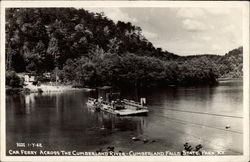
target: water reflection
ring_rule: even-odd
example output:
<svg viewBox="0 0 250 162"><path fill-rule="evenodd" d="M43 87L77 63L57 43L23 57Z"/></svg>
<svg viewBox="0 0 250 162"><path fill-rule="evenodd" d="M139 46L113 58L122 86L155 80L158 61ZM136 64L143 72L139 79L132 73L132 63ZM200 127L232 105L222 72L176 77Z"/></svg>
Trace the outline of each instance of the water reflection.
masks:
<svg viewBox="0 0 250 162"><path fill-rule="evenodd" d="M80 151L91 151L109 145L116 145L127 151L132 148L136 150L144 151L150 148L156 151L180 151L186 141L194 145L203 144L205 149L210 150L224 150L229 154L242 154L243 139L242 134L243 130L242 125L242 82L237 82L222 82L218 87L176 87L145 89L121 90L121 96L124 98L138 100L142 97L146 97L150 112L148 116L132 117L118 117L108 113L102 112L96 112L86 107L87 97L95 95L92 92L76 91L37 94L6 96L6 107L7 149L14 149L16 141L23 142L28 142L32 141L44 143L46 150L65 150L76 149ZM154 145L146 149L146 145L141 146L135 143L131 143L131 137L138 136L152 140L160 141ZM230 130L225 130L225 125L231 125ZM222 114L227 116L217 116L212 114Z"/></svg>

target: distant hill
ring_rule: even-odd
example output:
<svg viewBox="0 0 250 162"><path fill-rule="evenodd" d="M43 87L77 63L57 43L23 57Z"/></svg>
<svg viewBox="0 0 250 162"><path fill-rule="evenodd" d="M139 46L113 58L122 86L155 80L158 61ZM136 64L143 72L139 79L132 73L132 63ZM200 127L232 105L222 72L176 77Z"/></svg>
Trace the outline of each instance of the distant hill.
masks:
<svg viewBox="0 0 250 162"><path fill-rule="evenodd" d="M130 23L119 21L116 23L109 19L103 13L92 13L83 9L67 8L12 8L6 10L6 67L8 71L12 70L18 72L29 72L41 75L45 72L50 72L58 74L62 82L76 84L93 86L104 85L122 85L145 86L149 85L190 84L210 84L215 83L218 77L242 77L242 47L231 51L224 56L210 55L189 56L185 57L157 48L142 35L142 29Z"/></svg>
<svg viewBox="0 0 250 162"><path fill-rule="evenodd" d="M216 65L216 69L218 73L218 77L221 78L242 78L243 76L243 70L242 72L243 64L243 46L239 47L230 51L224 55L223 56L219 55L208 54L198 55L194 55L178 57L178 61L187 61L191 59L198 58L205 58L211 61Z"/></svg>
<svg viewBox="0 0 250 162"><path fill-rule="evenodd" d="M223 57L222 58L219 63L218 62L219 68L218 69L220 73L220 77L227 78L242 78L243 76L243 47L240 47L236 49L230 51Z"/></svg>

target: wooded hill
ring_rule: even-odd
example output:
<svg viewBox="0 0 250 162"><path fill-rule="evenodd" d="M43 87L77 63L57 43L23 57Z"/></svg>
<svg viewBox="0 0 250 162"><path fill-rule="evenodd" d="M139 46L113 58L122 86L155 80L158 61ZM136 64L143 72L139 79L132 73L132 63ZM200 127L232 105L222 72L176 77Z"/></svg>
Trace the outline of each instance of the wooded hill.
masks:
<svg viewBox="0 0 250 162"><path fill-rule="evenodd" d="M47 72L57 73L61 81L65 83L77 84L87 86L113 85L144 86L159 85L180 84L184 85L191 84L211 84L215 83L218 77L242 77L242 47L231 51L224 56L210 55L202 55L182 57L167 51L157 48L142 35L142 29L130 23L119 21L116 23L109 19L103 13L92 13L83 9L65 8L13 8L11 9L6 9L6 67L8 71L12 70L18 72L28 72L40 75Z"/></svg>

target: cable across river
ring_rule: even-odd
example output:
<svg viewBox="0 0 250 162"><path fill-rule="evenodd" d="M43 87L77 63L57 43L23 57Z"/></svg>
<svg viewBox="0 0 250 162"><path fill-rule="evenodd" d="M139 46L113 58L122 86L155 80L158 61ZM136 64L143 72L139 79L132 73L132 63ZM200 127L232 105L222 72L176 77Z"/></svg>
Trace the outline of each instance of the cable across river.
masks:
<svg viewBox="0 0 250 162"><path fill-rule="evenodd" d="M214 113L202 112L191 111L185 110L172 109L158 108L156 109L163 109L169 111L176 111L183 112L192 113L205 115L218 116L225 117L236 118L240 118L240 119L244 117L231 115L218 114Z"/></svg>
<svg viewBox="0 0 250 162"><path fill-rule="evenodd" d="M189 124L196 125L204 127L206 127L219 130L226 131L234 133L243 134L243 132L235 130L228 130L223 128L211 126L197 123L192 122L188 121L175 118L173 118L163 115L153 114L156 116L165 118L176 121L177 122L184 124Z"/></svg>

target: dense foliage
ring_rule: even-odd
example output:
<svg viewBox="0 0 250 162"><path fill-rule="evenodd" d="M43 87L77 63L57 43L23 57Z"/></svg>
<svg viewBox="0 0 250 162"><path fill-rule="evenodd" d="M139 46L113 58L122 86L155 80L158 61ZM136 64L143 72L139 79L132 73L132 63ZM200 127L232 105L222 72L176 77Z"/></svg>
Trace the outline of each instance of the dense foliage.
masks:
<svg viewBox="0 0 250 162"><path fill-rule="evenodd" d="M7 71L6 74L6 85L11 87L14 88L22 87L23 83L23 80L19 77L17 76L16 72L12 71Z"/></svg>
<svg viewBox="0 0 250 162"><path fill-rule="evenodd" d="M224 57L223 56L218 64L217 62L218 66L218 70L220 73L220 77L227 78L239 78L243 77L243 47L239 47L239 48L229 51Z"/></svg>
<svg viewBox="0 0 250 162"><path fill-rule="evenodd" d="M209 61L215 65L212 66L216 69L213 70L217 71L217 74L219 78L239 78L243 77L243 70L242 72L243 66L243 47L239 47L230 51L223 56L215 55L194 55L183 57L178 57L178 62L186 61L195 59L196 58L205 58Z"/></svg>
<svg viewBox="0 0 250 162"><path fill-rule="evenodd" d="M76 84L93 86L104 85L130 85L137 86L179 84L200 84L215 83L217 76L227 76L228 73L233 73L237 72L237 76L241 76L242 60L238 61L237 51L231 51L224 57L218 61L218 59L211 59L210 56L182 57L155 47L143 36L141 28L133 25L130 22L126 23L119 21L116 23L106 17L101 13L91 13L83 9L65 8L14 8L6 10L6 62L7 70L13 70L17 72L34 72L39 75L45 72L53 72L58 74L61 81Z"/></svg>

